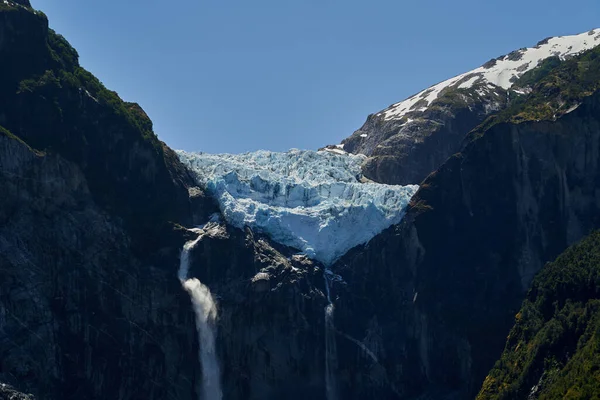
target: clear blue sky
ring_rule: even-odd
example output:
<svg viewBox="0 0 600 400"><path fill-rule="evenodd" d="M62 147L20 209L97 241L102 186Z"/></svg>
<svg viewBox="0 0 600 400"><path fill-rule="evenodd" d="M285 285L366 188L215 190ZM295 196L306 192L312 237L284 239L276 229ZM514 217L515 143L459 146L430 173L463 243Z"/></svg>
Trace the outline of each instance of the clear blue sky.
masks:
<svg viewBox="0 0 600 400"><path fill-rule="evenodd" d="M33 6L47 13L52 28L64 35L79 52L81 64L127 101L137 101L153 119L156 133L173 148L197 151L233 153L260 149L285 150L291 148L316 149L324 145L337 143L360 127L368 115L442 80L474 68L493 58L519 48L533 45L545 37L578 33L600 27L600 2L596 0L517 0L492 1L458 0L403 1L397 0L182 0L178 1L138 0L83 1L79 0L31 0Z"/></svg>

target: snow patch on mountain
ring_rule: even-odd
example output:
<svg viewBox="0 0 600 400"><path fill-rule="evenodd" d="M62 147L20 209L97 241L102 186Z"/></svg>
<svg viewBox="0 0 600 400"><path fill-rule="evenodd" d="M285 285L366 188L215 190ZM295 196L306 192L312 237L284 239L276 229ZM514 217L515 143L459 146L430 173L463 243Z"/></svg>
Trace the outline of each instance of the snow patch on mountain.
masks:
<svg viewBox="0 0 600 400"><path fill-rule="evenodd" d="M403 101L392 105L376 115L383 115L385 120L400 119L410 112L424 112L430 104L437 99L441 92L449 88L457 87L461 89L468 89L476 85L486 85L492 89L499 87L505 89L509 89L517 79L527 72L535 68L545 59L555 56L563 60L600 45L600 28L577 35L555 37L542 41L535 47L521 49L491 61L476 69L457 76L437 84Z"/></svg>
<svg viewBox="0 0 600 400"><path fill-rule="evenodd" d="M193 171L199 184L215 197L226 220L238 228L249 226L267 234L276 242L299 249L310 257L329 265L352 248L369 240L386 228L400 221L411 198L418 189L417 185L399 186L370 183L361 183L361 165L366 157L347 153L339 154L328 151L311 151L291 150L284 153L264 151L234 155L178 152L181 161Z"/></svg>

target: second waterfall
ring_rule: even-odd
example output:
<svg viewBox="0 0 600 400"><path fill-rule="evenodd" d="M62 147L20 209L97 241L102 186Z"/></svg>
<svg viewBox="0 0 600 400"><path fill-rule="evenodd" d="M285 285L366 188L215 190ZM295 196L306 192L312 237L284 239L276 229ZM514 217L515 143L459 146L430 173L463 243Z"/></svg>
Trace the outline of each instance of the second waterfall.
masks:
<svg viewBox="0 0 600 400"><path fill-rule="evenodd" d="M328 303L325 308L325 372L326 394L327 400L337 400L337 384L336 380L337 360L337 348L335 335L334 316L334 306L331 300L330 291L330 284L329 280L332 273L326 269L324 275L325 286Z"/></svg>

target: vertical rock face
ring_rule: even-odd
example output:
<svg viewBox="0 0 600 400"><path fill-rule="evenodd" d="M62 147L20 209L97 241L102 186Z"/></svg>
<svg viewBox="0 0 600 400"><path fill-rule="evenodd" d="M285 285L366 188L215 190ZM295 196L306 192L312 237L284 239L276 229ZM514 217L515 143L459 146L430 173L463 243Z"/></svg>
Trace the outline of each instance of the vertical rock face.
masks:
<svg viewBox="0 0 600 400"><path fill-rule="evenodd" d="M375 320L381 331L379 345L381 359L398 391L408 398L426 393L432 395L456 395L463 399L475 395L486 373L500 354L514 316L535 273L569 245L599 225L600 199L596 184L600 178L600 94L588 98L574 111L554 121L526 122L519 124L498 124L468 144L465 148L424 181L404 222L378 236L363 248L352 250L333 267L348 282L347 291L338 303L337 314L357 336L369 336ZM370 293L369 301L364 301L363 293Z"/></svg>
<svg viewBox="0 0 600 400"><path fill-rule="evenodd" d="M188 314L188 299L183 295L172 271L163 267L176 260L177 247L163 246L153 264L144 263L132 252L131 239L120 223L96 205L87 186L85 177L77 166L56 156L37 153L15 139L3 134L0 138L0 182L5 194L0 200L0 265L3 271L0 286L0 380L39 394L44 398L135 398L141 392L145 398L186 397L192 390L186 380L195 375L193 357L188 350L193 344L193 316Z"/></svg>
<svg viewBox="0 0 600 400"><path fill-rule="evenodd" d="M207 235L195 247L191 254L191 275L208 284L217 303L218 313L218 337L217 341L223 374L222 383L224 399L268 399L272 398L301 399L309 398L324 399L324 332L322 328L322 310L326 303L323 292L322 267L302 256L295 255L291 249L273 247L263 238L255 236L250 230L242 231L224 225L218 232Z"/></svg>
<svg viewBox="0 0 600 400"><path fill-rule="evenodd" d="M338 317L336 310L333 321L332 337L326 338L324 309L328 304L323 275L324 267L288 248L270 244L265 238L246 231L224 226L220 231L204 237L195 247L191 254L191 275L208 284L218 305L218 342L222 372L223 399L326 399L326 339L333 340L337 348L338 362L332 374L336 381L338 399L397 398L399 394L390 378L387 366L380 360L393 333L387 330L393 316L382 316L383 324L379 324L376 317L363 313L369 308L357 303L356 315ZM334 275L330 279L330 297L335 305L347 294L344 278ZM368 316L369 322L366 332L359 329L362 325L353 323L363 321ZM359 295L362 300L372 292L368 290Z"/></svg>

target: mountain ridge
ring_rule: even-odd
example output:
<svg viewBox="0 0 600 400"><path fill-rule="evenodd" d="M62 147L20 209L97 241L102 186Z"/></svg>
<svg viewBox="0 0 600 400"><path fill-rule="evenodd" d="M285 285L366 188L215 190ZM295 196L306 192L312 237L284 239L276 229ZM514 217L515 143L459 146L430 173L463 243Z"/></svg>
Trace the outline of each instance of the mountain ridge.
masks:
<svg viewBox="0 0 600 400"><path fill-rule="evenodd" d="M576 35L549 37L537 43L535 47L523 48L490 60L478 68L461 74L431 86L400 102L393 104L375 115L383 114L386 119L402 119L406 114L406 110L412 109L421 99L428 103L422 107L428 107L444 89L455 87L462 89L468 89L481 83L502 87L504 89L510 89L516 81L528 72L539 66L546 59L552 57L558 57L561 62L600 45L600 29L593 29Z"/></svg>
<svg viewBox="0 0 600 400"><path fill-rule="evenodd" d="M534 71L544 66L544 60L555 58L559 63L600 45L600 29L594 29L577 35L551 37L541 41L534 47L520 49L491 60L479 67L431 86L400 102L395 103L383 110L369 115L363 126L339 144L326 146L327 150L340 153L344 151L369 156L363 167L364 175L375 182L392 184L418 184L430 173L436 169L450 156L460 150L461 144L467 133L485 121L487 117L507 108L514 99L527 94L531 89L525 85L516 89L512 86L524 76L531 76Z"/></svg>

